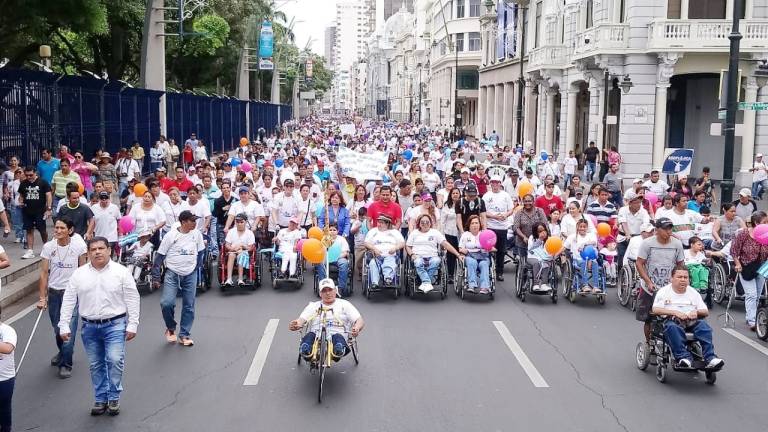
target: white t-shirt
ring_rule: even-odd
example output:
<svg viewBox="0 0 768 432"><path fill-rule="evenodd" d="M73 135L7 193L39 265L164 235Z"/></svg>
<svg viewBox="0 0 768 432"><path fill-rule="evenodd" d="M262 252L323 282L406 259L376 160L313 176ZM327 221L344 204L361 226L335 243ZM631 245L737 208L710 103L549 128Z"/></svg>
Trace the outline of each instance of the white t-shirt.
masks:
<svg viewBox="0 0 768 432"><path fill-rule="evenodd" d="M706 260L706 256L704 252L694 253L691 248L684 250L684 265L701 264Z"/></svg>
<svg viewBox="0 0 768 432"><path fill-rule="evenodd" d="M233 202L230 207L228 214L229 215L235 216L240 213L245 213L248 218L249 229L256 229L257 225L257 218L265 216L264 207L259 203L251 199L246 206L242 201Z"/></svg>
<svg viewBox="0 0 768 432"><path fill-rule="evenodd" d="M145 230L151 230L162 222L166 222L166 216L162 209L158 205L154 204L150 210L145 210L139 204L131 209L130 214L134 219L136 233Z"/></svg>
<svg viewBox="0 0 768 432"><path fill-rule="evenodd" d="M466 250L471 253L474 252L480 252L484 250L480 247L479 239L479 232L477 236L472 234L470 231L465 231L462 235L459 240L459 248L467 249Z"/></svg>
<svg viewBox="0 0 768 432"><path fill-rule="evenodd" d="M435 229L431 229L426 232L415 229L409 235L406 243L412 250L413 255L420 257L435 257L439 255L439 247L446 239L442 233Z"/></svg>
<svg viewBox="0 0 768 432"><path fill-rule="evenodd" d="M193 205L188 202L189 208L192 214L193 214L199 217L196 221L196 229L202 232L205 225L205 218L211 216L210 206L207 199L200 199L197 203Z"/></svg>
<svg viewBox="0 0 768 432"><path fill-rule="evenodd" d="M94 222L95 226L94 231L95 236L104 237L110 242L118 242L117 223L121 217L119 209L117 205L111 203L105 208L98 203L90 207L94 215Z"/></svg>
<svg viewBox="0 0 768 432"><path fill-rule="evenodd" d="M754 162L754 169L752 179L753 182L760 182L764 180L768 179L768 174L766 164L763 162Z"/></svg>
<svg viewBox="0 0 768 432"><path fill-rule="evenodd" d="M666 194L666 192L669 188L669 186L664 180L660 179L655 183L650 180L646 181L643 185L645 187L650 191L654 193L659 198Z"/></svg>
<svg viewBox="0 0 768 432"><path fill-rule="evenodd" d="M41 257L48 260L49 265L48 284L48 288L59 290L65 290L68 286L70 277L77 268L79 257L86 253L87 249L84 243L78 242L70 238L70 243L66 246L59 246L56 239L46 242L43 246L41 253Z"/></svg>
<svg viewBox="0 0 768 432"><path fill-rule="evenodd" d="M563 166L563 170L565 174L575 174L578 163L577 159L574 157L569 157L564 159Z"/></svg>
<svg viewBox="0 0 768 432"><path fill-rule="evenodd" d="M58 213L64 205L68 204L68 199L62 199L57 203L56 212ZM89 206L89 202L87 201L85 197L81 196L79 199L79 203L84 205ZM5 211L5 210L4 206L3 209L0 209L0 212Z"/></svg>
<svg viewBox="0 0 768 432"><path fill-rule="evenodd" d="M230 229L226 236L225 242L229 244L234 247L242 245L243 246L248 247L255 244L255 237L253 231L246 229L242 232L240 232L236 229Z"/></svg>
<svg viewBox="0 0 768 432"><path fill-rule="evenodd" d="M0 354L0 381L6 381L15 377L15 361L14 357L15 349L9 354ZM17 335L14 329L10 326L4 323L0 323L0 342L7 343L16 347L17 343Z"/></svg>
<svg viewBox="0 0 768 432"><path fill-rule="evenodd" d="M684 246L687 246L690 238L694 235L696 224L700 222L703 217L698 213L692 210L686 209L682 215L673 210L666 216L674 223L673 232L682 241Z"/></svg>
<svg viewBox="0 0 768 432"><path fill-rule="evenodd" d="M189 205L186 201L180 199L179 203L175 204L169 201L162 207L165 215L166 221L166 229L170 228L172 225L178 221L178 217L181 212L185 210L190 210Z"/></svg>
<svg viewBox="0 0 768 432"><path fill-rule="evenodd" d="M276 210L277 219L275 222L279 225L284 227L288 226L290 218L294 217L298 217L300 207L302 202L300 194L296 192L292 195L286 197L284 191L276 195L272 203L272 208Z"/></svg>
<svg viewBox="0 0 768 432"><path fill-rule="evenodd" d="M205 249L204 241L201 233L196 228L185 234L176 229L171 229L164 237L158 249L158 253L165 256L165 264L168 269L181 276L185 276L191 274L197 268L197 253Z"/></svg>
<svg viewBox="0 0 768 432"><path fill-rule="evenodd" d="M320 301L312 302L307 305L300 315L300 317L309 323L309 331L319 334L321 330L321 317L325 322L328 330L331 335L345 333L362 316L359 312L349 301L341 299L335 299L333 304L329 305L325 305ZM326 311L321 314L320 310L321 307Z"/></svg>
<svg viewBox="0 0 768 432"><path fill-rule="evenodd" d="M421 177L424 183L425 188L430 192L434 192L441 183L440 179L438 174L433 172L434 173L423 173Z"/></svg>
<svg viewBox="0 0 768 432"><path fill-rule="evenodd" d="M636 236L631 238L628 244L627 249L624 256L623 263L625 266L629 261L629 259L636 260L641 246L644 239L642 236Z"/></svg>
<svg viewBox="0 0 768 432"><path fill-rule="evenodd" d="M494 215L507 212L514 208L514 203L510 195L501 189L497 194L490 190L482 197L485 203L487 215ZM507 217L503 220L498 220L488 217L487 220L488 229L499 230L505 230L508 228Z"/></svg>
<svg viewBox="0 0 768 432"><path fill-rule="evenodd" d="M384 256L392 256L389 251L405 241L399 229L389 229L385 231L381 231L377 228L372 228L365 237L365 242L373 244L376 250Z"/></svg>
<svg viewBox="0 0 768 432"><path fill-rule="evenodd" d="M302 229L298 229L291 231L287 228L282 228L277 234L277 238L279 242L279 248L278 250L284 254L291 253L295 252L295 247L299 240L304 237L304 232Z"/></svg>
<svg viewBox="0 0 768 432"><path fill-rule="evenodd" d="M571 234L566 240L564 244L564 248L569 249L573 255L577 255L584 246L589 245L597 245L597 238L595 234L591 232L587 232L584 236L581 236L577 233Z"/></svg>
<svg viewBox="0 0 768 432"><path fill-rule="evenodd" d="M657 291L653 305L654 308L661 308L674 310L686 313L698 310L708 310L700 294L693 288L688 286L684 294L677 294L670 283Z"/></svg>
<svg viewBox="0 0 768 432"><path fill-rule="evenodd" d="M147 241L143 246L139 240L130 246L129 250L133 252L133 257L136 258L150 257L153 250L153 243Z"/></svg>

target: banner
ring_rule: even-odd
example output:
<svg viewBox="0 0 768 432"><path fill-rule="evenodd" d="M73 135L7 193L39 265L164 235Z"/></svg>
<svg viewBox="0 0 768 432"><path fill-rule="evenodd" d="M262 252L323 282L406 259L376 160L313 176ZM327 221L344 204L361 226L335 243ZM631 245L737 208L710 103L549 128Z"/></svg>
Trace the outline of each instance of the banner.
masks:
<svg viewBox="0 0 768 432"><path fill-rule="evenodd" d="M341 135L347 135L354 136L356 132L356 128L355 124L343 124L341 125L340 126L340 131Z"/></svg>
<svg viewBox="0 0 768 432"><path fill-rule="evenodd" d="M359 181L381 179L385 172L388 156L386 152L376 151L365 153L357 152L344 147L340 147L337 153L337 159L343 176L353 177Z"/></svg>
<svg viewBox="0 0 768 432"><path fill-rule="evenodd" d="M691 168L694 155L694 149L676 148L678 149L668 148L665 151L665 158L662 169L662 173L670 175L689 175Z"/></svg>
<svg viewBox="0 0 768 432"><path fill-rule="evenodd" d="M273 53L274 35L272 25L270 21L263 21L260 33L259 46L259 70L274 70L274 64L272 59Z"/></svg>
<svg viewBox="0 0 768 432"><path fill-rule="evenodd" d="M307 79L311 79L313 76L313 60L311 59L307 59L305 67L305 75Z"/></svg>

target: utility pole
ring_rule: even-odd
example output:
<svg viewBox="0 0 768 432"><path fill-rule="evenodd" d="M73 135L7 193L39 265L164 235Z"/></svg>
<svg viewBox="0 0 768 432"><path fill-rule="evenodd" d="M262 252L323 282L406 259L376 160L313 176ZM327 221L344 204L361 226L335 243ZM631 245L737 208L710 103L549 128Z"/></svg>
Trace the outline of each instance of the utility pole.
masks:
<svg viewBox="0 0 768 432"><path fill-rule="evenodd" d="M523 123L524 119L523 100L523 94L525 90L524 69L523 59L525 52L526 34L525 15L527 12L527 7L516 5L518 12L518 18L520 22L521 30L521 41L519 53L519 89L517 97L517 111L516 115L517 119L517 147L523 147Z"/></svg>
<svg viewBox="0 0 768 432"><path fill-rule="evenodd" d="M721 184L721 204L732 201L732 195L735 183L733 179L733 167L734 153L736 116L738 105L739 81L739 61L740 41L743 37L739 31L739 21L742 14L743 2L736 0L733 4L733 15L732 30L728 37L730 41L729 68L728 75L726 96L727 100L726 104L725 137L723 171L723 178Z"/></svg>

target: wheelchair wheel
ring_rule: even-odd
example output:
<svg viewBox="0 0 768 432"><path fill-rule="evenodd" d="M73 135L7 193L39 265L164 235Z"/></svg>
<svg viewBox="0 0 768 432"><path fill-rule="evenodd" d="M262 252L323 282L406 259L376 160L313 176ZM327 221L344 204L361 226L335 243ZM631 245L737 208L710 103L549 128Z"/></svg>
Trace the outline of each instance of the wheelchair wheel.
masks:
<svg viewBox="0 0 768 432"><path fill-rule="evenodd" d="M617 293L618 299L621 306L625 307L629 304L632 288L632 273L631 269L628 264L622 267L618 282Z"/></svg>
<svg viewBox="0 0 768 432"><path fill-rule="evenodd" d="M768 308L762 307L758 309L756 316L756 331L758 338L764 341L768 340Z"/></svg>
<svg viewBox="0 0 768 432"><path fill-rule="evenodd" d="M522 296L524 295L523 291L523 287L524 281L523 282L524 274L524 270L522 265L518 265L516 269L516 283L515 292L516 296L522 300Z"/></svg>
<svg viewBox="0 0 768 432"><path fill-rule="evenodd" d="M648 345L644 342L639 342L636 347L636 365L640 371L645 371L650 363L650 350Z"/></svg>
<svg viewBox="0 0 768 432"><path fill-rule="evenodd" d="M561 281L561 290L563 297L570 298L571 291L573 280L573 271L572 266L570 260L566 259L563 266ZM574 298L575 301L575 295Z"/></svg>
<svg viewBox="0 0 768 432"><path fill-rule="evenodd" d="M715 384L717 376L715 371L705 371L706 383L710 385L711 385Z"/></svg>
<svg viewBox="0 0 768 432"><path fill-rule="evenodd" d="M716 303L721 304L727 299L727 286L729 282L724 269L721 264L717 264L713 267L713 271L710 275L710 284L713 292L712 297Z"/></svg>
<svg viewBox="0 0 768 432"><path fill-rule="evenodd" d="M322 403L322 395L324 382L324 378L325 372L328 366L326 363L328 355L328 342L326 336L326 330L324 327L321 333L320 345L318 353L319 355L319 363L318 365L319 369L318 373L319 377L318 400L318 403Z"/></svg>
<svg viewBox="0 0 768 432"><path fill-rule="evenodd" d="M660 362L657 366L656 371L656 376L657 380L661 383L665 383L666 382L667 374L667 369L665 365Z"/></svg>
<svg viewBox="0 0 768 432"><path fill-rule="evenodd" d="M355 360L355 365L359 364L358 352L356 339L349 343L350 349L353 356L354 362Z"/></svg>

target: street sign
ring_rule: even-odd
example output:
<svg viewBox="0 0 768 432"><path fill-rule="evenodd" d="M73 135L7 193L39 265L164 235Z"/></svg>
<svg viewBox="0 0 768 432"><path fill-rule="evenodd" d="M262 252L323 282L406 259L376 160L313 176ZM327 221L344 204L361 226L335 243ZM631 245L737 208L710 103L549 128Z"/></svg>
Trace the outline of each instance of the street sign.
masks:
<svg viewBox="0 0 768 432"><path fill-rule="evenodd" d="M740 102L739 105L739 110L752 110L759 111L768 110L768 103L764 102Z"/></svg>
<svg viewBox="0 0 768 432"><path fill-rule="evenodd" d="M718 111L718 119L721 120L726 120L727 110L722 109Z"/></svg>

